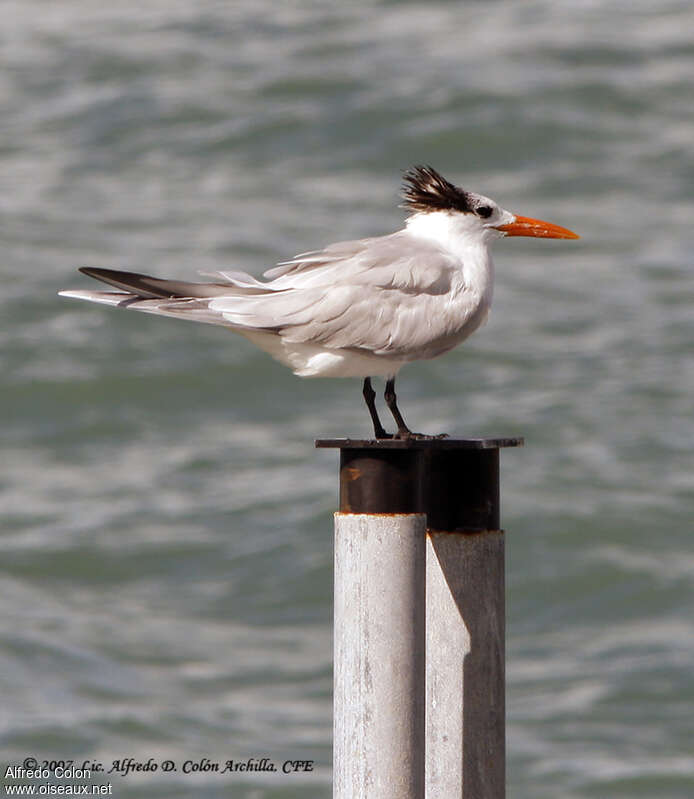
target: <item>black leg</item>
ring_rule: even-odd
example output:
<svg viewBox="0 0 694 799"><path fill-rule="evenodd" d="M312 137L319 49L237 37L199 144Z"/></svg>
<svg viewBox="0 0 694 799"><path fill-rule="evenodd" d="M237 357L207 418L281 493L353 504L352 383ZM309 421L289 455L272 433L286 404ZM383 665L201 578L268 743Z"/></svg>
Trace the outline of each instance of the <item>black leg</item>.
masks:
<svg viewBox="0 0 694 799"><path fill-rule="evenodd" d="M405 423L396 403L395 384L395 378L387 379L384 397L385 401L394 418L398 428L396 437L402 439L414 436Z"/></svg>
<svg viewBox="0 0 694 799"><path fill-rule="evenodd" d="M373 423L374 429L374 434L376 439L392 438L392 435L387 433L382 426L379 418L375 404L375 392L372 387L370 377L365 377L363 387L363 395Z"/></svg>

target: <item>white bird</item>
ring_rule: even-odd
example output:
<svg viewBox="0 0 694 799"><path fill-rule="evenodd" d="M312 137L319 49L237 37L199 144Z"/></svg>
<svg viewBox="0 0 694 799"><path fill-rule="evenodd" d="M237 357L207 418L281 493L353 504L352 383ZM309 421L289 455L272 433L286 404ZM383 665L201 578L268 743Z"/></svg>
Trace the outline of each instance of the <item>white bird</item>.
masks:
<svg viewBox="0 0 694 799"><path fill-rule="evenodd" d="M446 180L430 166L416 166L404 174L403 204L411 213L403 229L389 235L331 244L321 250L304 253L265 272L266 283L240 271L214 272L215 282L199 283L160 279L140 274L97 268L81 268L81 272L116 287L119 292L63 291L60 295L163 315L224 326L242 335L302 377L363 377L363 393L377 438L390 438L379 421L371 376L386 377L385 401L397 424L396 438L419 436L410 432L396 404L395 377L403 366L412 361L437 357L457 346L485 322L492 302L494 267L489 251L491 241L506 236L577 239L576 233L550 223L513 214L485 196L463 190Z"/></svg>

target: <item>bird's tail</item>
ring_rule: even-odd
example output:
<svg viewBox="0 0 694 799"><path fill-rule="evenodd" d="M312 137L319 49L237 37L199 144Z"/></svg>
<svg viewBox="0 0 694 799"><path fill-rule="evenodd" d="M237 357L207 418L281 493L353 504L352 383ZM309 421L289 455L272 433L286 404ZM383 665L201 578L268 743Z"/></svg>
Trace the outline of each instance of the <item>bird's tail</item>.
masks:
<svg viewBox="0 0 694 799"><path fill-rule="evenodd" d="M110 285L120 291L99 291L69 290L59 292L60 296L79 299L161 315L207 323L228 326L229 322L220 313L209 308L210 299L223 296L243 296L263 294L269 291L262 283L243 273L216 273L215 276L223 278L224 282L200 283L161 279L137 273L99 268L80 268L80 272Z"/></svg>

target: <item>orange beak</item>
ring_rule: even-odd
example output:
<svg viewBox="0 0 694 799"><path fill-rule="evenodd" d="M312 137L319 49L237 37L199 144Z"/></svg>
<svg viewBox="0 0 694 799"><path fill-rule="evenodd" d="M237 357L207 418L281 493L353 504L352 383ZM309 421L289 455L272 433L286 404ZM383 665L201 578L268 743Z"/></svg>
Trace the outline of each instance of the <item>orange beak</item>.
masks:
<svg viewBox="0 0 694 799"><path fill-rule="evenodd" d="M520 236L563 239L576 239L580 238L577 234L567 229L551 223L531 218L520 216L516 216L515 221L509 224L501 225L495 228L509 236Z"/></svg>

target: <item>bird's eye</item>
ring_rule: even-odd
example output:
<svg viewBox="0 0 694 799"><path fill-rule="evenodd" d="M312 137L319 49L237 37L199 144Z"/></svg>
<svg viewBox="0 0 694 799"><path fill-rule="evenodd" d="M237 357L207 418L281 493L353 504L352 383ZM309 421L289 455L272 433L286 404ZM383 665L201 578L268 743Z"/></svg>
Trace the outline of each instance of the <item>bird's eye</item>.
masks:
<svg viewBox="0 0 694 799"><path fill-rule="evenodd" d="M493 214L493 209L489 206L481 206L476 209L477 215L482 218L488 218Z"/></svg>

